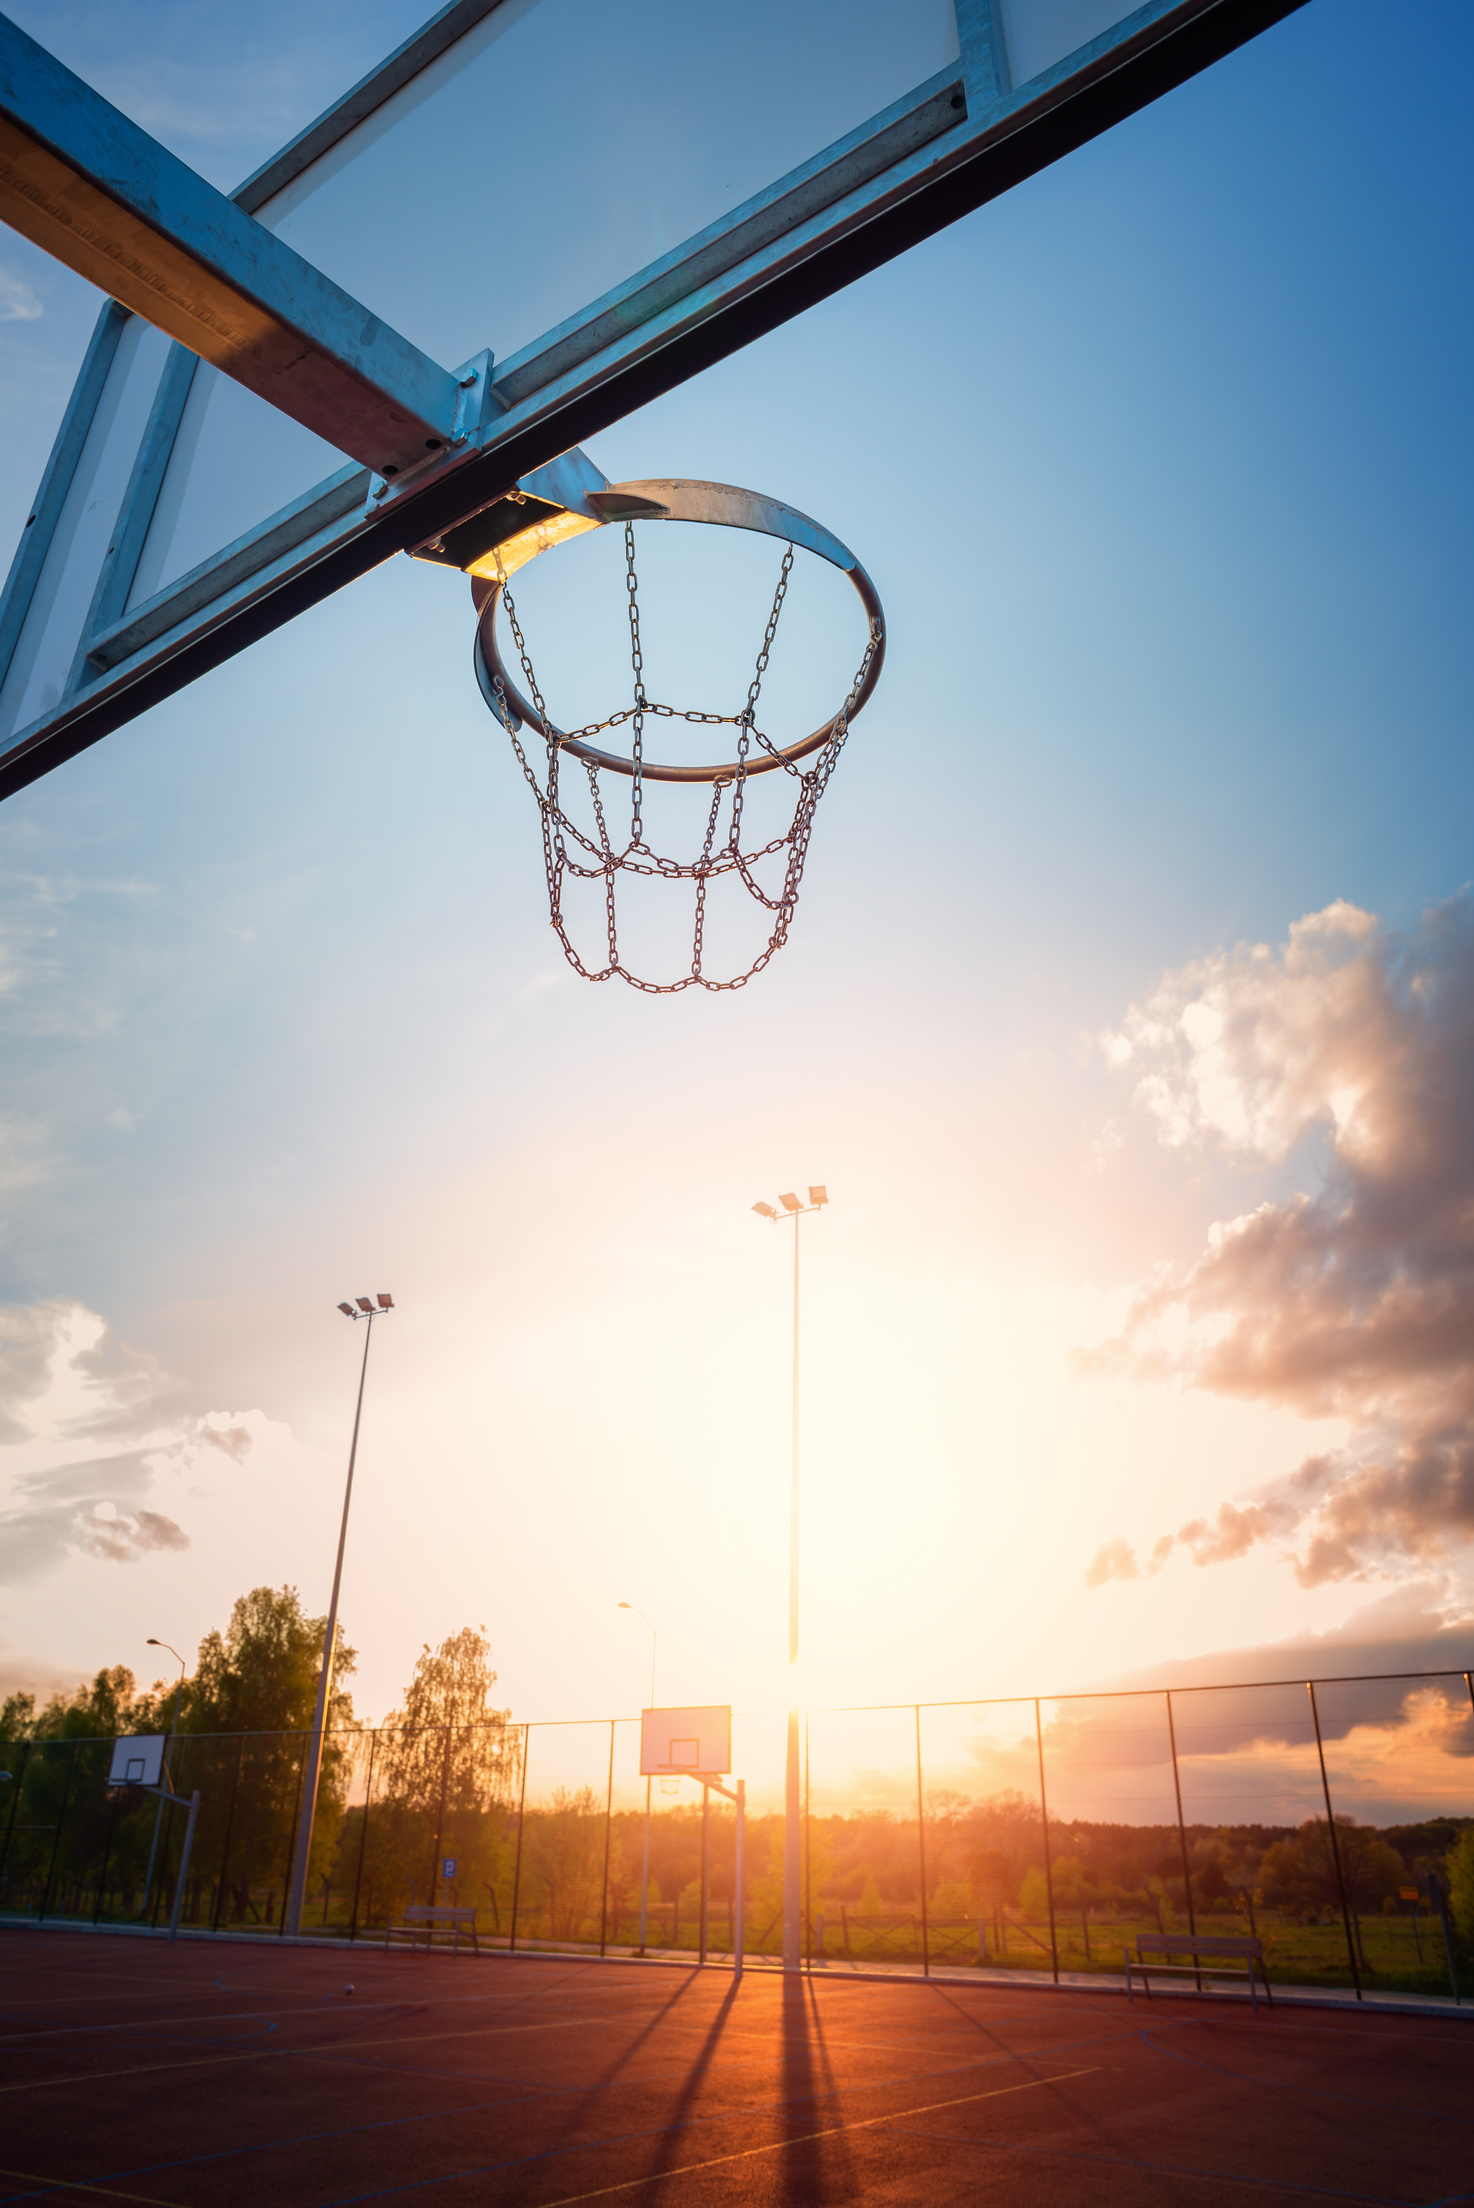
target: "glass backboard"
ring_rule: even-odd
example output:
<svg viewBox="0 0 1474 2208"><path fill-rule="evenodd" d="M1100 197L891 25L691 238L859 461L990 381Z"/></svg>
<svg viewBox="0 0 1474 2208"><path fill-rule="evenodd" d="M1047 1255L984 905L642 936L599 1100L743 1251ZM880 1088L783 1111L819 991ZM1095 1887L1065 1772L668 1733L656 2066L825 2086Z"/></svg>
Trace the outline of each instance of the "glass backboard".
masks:
<svg viewBox="0 0 1474 2208"><path fill-rule="evenodd" d="M1084 140L1297 4L1286 0L1152 0L1128 13L1111 0L640 0L455 0L237 190L235 203L346 294L346 308L376 318L477 393L454 445L392 484L349 462L331 441L117 305L105 309L0 606L0 794L17 787L396 550L415 550L610 422Z"/></svg>

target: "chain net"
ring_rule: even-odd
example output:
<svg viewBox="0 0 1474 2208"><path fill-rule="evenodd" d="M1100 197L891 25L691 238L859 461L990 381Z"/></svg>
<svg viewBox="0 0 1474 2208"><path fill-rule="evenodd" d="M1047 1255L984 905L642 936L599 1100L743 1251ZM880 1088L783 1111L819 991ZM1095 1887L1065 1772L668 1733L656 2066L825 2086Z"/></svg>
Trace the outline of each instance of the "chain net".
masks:
<svg viewBox="0 0 1474 2208"><path fill-rule="evenodd" d="M644 993L671 994L696 986L715 993L741 988L762 971L787 939L797 902L816 810L844 747L851 718L881 638L873 622L859 669L822 745L805 768L788 759L756 724L760 694L792 572L794 545L785 544L780 576L745 702L737 713L724 714L677 708L651 699L645 690L633 528L628 520L624 530L633 694L631 705L573 731L557 731L549 716L506 579L499 591L547 757L543 780L534 770L499 675L492 678L493 705L540 810L551 922L570 966L584 978L598 983L617 976ZM646 721L654 717L736 729L736 759L731 769L713 780L701 850L691 861L659 854L645 841L643 748ZM621 873L694 883L694 926L690 970L667 983L640 978L623 961L619 948L616 886ZM703 963L708 886L722 876L736 876L747 896L772 917L766 942L747 969L723 981L708 976ZM631 738L631 814L628 838L618 844L611 832L597 762L561 759L564 747L628 725ZM754 746L796 783L793 817L784 833L744 849L744 808ZM605 962L587 964L571 940L563 909L565 880L604 881ZM572 764L587 776L595 834L591 836L564 810L559 777ZM759 863L783 855L781 888L769 896L756 876Z"/></svg>

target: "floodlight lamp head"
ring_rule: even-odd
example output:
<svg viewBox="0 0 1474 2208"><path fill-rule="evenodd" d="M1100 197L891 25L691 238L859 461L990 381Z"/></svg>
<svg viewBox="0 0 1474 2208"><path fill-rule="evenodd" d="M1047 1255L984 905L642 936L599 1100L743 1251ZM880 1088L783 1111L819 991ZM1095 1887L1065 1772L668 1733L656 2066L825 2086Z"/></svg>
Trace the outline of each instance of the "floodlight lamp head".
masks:
<svg viewBox="0 0 1474 2208"><path fill-rule="evenodd" d="M353 1318L355 1314L353 1306L347 1300L339 1303L337 1307L343 1314Z"/></svg>
<svg viewBox="0 0 1474 2208"><path fill-rule="evenodd" d="M771 1205L762 1200L753 1204L752 1208L754 1212L770 1220L776 1219L777 1213Z"/></svg>
<svg viewBox="0 0 1474 2208"><path fill-rule="evenodd" d="M798 1212L803 1208L797 1195L793 1191L780 1194L780 1201L786 1211L793 1213Z"/></svg>
<svg viewBox="0 0 1474 2208"><path fill-rule="evenodd" d="M375 1307L371 1298L364 1296L358 1296L356 1300L359 1310L370 1315Z"/></svg>
<svg viewBox="0 0 1474 2208"><path fill-rule="evenodd" d="M377 1303L380 1309L387 1310L394 1308L392 1296L386 1293L380 1292L377 1295Z"/></svg>
<svg viewBox="0 0 1474 2208"><path fill-rule="evenodd" d="M632 1606L626 1601L621 1600L616 1606L623 1610L630 1610Z"/></svg>
<svg viewBox="0 0 1474 2208"><path fill-rule="evenodd" d="M818 1207L827 1205L827 1190L823 1184L809 1186L808 1194L810 1205Z"/></svg>
<svg viewBox="0 0 1474 2208"><path fill-rule="evenodd" d="M159 1646L163 1645L160 1641L153 1637L148 1637L145 1645L154 1646Z"/></svg>

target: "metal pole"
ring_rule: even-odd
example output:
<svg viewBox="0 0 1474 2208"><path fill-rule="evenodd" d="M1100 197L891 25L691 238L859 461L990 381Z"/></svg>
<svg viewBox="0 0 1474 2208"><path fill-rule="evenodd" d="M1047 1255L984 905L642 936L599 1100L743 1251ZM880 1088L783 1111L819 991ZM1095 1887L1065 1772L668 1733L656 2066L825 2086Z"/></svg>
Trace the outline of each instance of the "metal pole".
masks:
<svg viewBox="0 0 1474 2208"><path fill-rule="evenodd" d="M285 1918L285 1929L294 1936L300 1933L302 1910L305 1898L326 1718L331 1689L336 1646L339 1600L368 1357L376 1311L366 1315L366 1332L332 1589L312 1729L304 1777L303 1809L300 1819Z"/></svg>
<svg viewBox="0 0 1474 2208"><path fill-rule="evenodd" d="M708 1937L709 1855L710 1789L703 1780L700 1864L700 1891L698 1957L699 1967L705 1967L707 1960Z"/></svg>
<svg viewBox="0 0 1474 2208"><path fill-rule="evenodd" d="M25 1775L32 1745L30 1741L21 1742L21 1751L17 1770L13 1777L13 1790L10 1816L7 1823L4 1847L0 1851L0 1887L3 1887L3 1879L23 1788Z"/></svg>
<svg viewBox="0 0 1474 2208"><path fill-rule="evenodd" d="M282 1912L278 1929L279 1937L286 1933L291 1884L291 1868L294 1864L303 1803L303 1787L309 1740L304 1738L300 1752L297 1788L294 1800L294 1813L287 1853L287 1872L284 1878Z"/></svg>
<svg viewBox="0 0 1474 2208"><path fill-rule="evenodd" d="M509 1940L509 1953L515 1950L525 1805L525 1799L530 1742L530 1723L525 1723L524 1729L517 1837L514 1864L514 1879Z"/></svg>
<svg viewBox="0 0 1474 2208"><path fill-rule="evenodd" d="M114 1790L111 1804L101 1868L99 1875L92 1919L94 1926L99 1921L105 1890L106 1879L120 1803L120 1793Z"/></svg>
<svg viewBox="0 0 1474 2208"><path fill-rule="evenodd" d="M237 1760L228 1807L215 1909L211 1929L218 1930L226 1894L230 1846L233 1829L233 1822L242 1768L246 1735L242 1734L239 1739Z"/></svg>
<svg viewBox="0 0 1474 2208"><path fill-rule="evenodd" d="M612 1792L615 1746L615 1720L611 1719L608 1776L606 1799L606 1824L601 1901L600 1957L606 1953L606 1939L610 1857L612 1830Z"/></svg>
<svg viewBox="0 0 1474 2208"><path fill-rule="evenodd" d="M360 1844L357 1857L354 1892L350 1920L350 1944L356 1942L357 1921L365 1856L367 1827L370 1811L373 1777L378 1735L376 1729L371 1735L371 1745L360 1834Z"/></svg>
<svg viewBox="0 0 1474 2208"><path fill-rule="evenodd" d="M449 1769L453 1735L453 1720L447 1722L442 1767L442 1778L432 1864L429 1897L430 1906L435 1906L439 1880L443 1843Z"/></svg>
<svg viewBox="0 0 1474 2208"><path fill-rule="evenodd" d="M1171 1691L1166 1689L1165 1696L1181 1856L1184 1879L1186 1905L1190 1934L1195 1939L1195 1918L1188 1853L1186 1843ZM1200 1972L1195 1979L1196 1990L1202 1992L1202 1977Z"/></svg>
<svg viewBox="0 0 1474 2208"><path fill-rule="evenodd" d="M803 1852L804 1874L804 1940L808 1971L812 1971L813 1945L811 1816L810 1753L810 1727L808 1713L805 1711L803 1725L803 1777L804 1799Z"/></svg>
<svg viewBox="0 0 1474 2208"><path fill-rule="evenodd" d="M1053 1982L1059 1984L1058 1954L1049 1835L1044 1761L1042 1743L1042 1723L1039 1699L1035 1697L1036 1731L1047 1900L1049 1913Z"/></svg>
<svg viewBox="0 0 1474 2208"><path fill-rule="evenodd" d="M921 1917L924 1978L929 1976L929 1932L926 1859L924 1833L923 1765L920 1719L920 1704L914 1706L917 1780L918 1833L921 1891Z"/></svg>
<svg viewBox="0 0 1474 2208"><path fill-rule="evenodd" d="M143 1917L147 1917L160 1834L164 1803L161 1798L156 1807L156 1818L143 1894ZM164 1777L172 1788L173 1780L169 1773L168 1759L177 1731L180 1701L186 1661L170 1648L169 1652L175 1654L180 1666L180 1675L177 1683L170 1729L166 1745L164 1761Z"/></svg>
<svg viewBox="0 0 1474 2208"><path fill-rule="evenodd" d="M644 1827L644 1842L640 1910L639 1954L645 1955L647 1943L647 1919L651 1838L652 1779L647 1773L647 1786Z"/></svg>
<svg viewBox="0 0 1474 2208"><path fill-rule="evenodd" d="M1428 1900L1440 1923L1449 1978L1456 2005L1461 2007L1461 1994L1456 1971L1453 1942L1441 1876L1435 1869L1426 1873L1425 1884Z"/></svg>
<svg viewBox="0 0 1474 2208"><path fill-rule="evenodd" d="M70 1794L77 1753L77 1744L73 1741L67 1769L62 1801L54 1834L54 1840L37 1922L43 1921L50 1901L55 1870L63 1827Z"/></svg>
<svg viewBox="0 0 1474 2208"><path fill-rule="evenodd" d="M745 1823L746 1805L745 1780L738 1779L736 1787L737 1793L734 1880L735 1891L734 1976L740 1980L744 1966L745 1922Z"/></svg>
<svg viewBox="0 0 1474 2208"><path fill-rule="evenodd" d="M786 1750L784 1864L783 1970L796 1972L801 1966L801 1816L797 1668L799 1652L800 1418L799 1316L800 1312L799 1215L793 1215L794 1246L789 1589L789 1703Z"/></svg>
<svg viewBox="0 0 1474 2208"><path fill-rule="evenodd" d="M1327 1817L1329 1841L1339 1894L1350 1967L1357 2000L1362 2000L1363 1994L1358 1968L1351 1920L1334 1820L1313 1681L1306 1681L1311 1707Z"/></svg>
<svg viewBox="0 0 1474 2208"><path fill-rule="evenodd" d="M192 1794L170 1925L169 1938L171 1944L176 1940L181 1907L186 1885L193 1839L200 1803L200 1793L197 1788Z"/></svg>

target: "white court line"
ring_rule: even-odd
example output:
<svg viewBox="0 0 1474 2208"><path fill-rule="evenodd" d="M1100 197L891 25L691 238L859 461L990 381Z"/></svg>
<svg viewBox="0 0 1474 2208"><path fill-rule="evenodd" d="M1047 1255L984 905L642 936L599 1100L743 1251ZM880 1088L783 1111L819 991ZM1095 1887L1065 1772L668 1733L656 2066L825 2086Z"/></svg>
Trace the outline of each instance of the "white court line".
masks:
<svg viewBox="0 0 1474 2208"><path fill-rule="evenodd" d="M898 2111L835 2126L815 2133L779 2139L759 2147L739 2151L694 2164L653 2171L631 2179L546 2203L543 2208L578 2208L578 2204L600 2199L645 2184L654 2184L802 2144L812 2143L860 2129L905 2120L924 2114L1070 2080L1094 2072L1101 2066L1091 2066L1053 2078L1037 2079L918 2108Z"/></svg>

